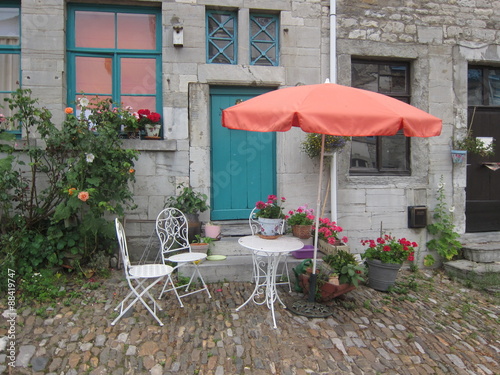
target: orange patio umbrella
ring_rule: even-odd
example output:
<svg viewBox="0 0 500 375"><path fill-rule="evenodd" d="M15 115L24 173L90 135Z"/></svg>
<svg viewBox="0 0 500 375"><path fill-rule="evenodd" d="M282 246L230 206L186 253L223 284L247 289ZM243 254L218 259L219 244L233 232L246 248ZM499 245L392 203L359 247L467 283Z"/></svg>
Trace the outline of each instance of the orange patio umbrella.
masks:
<svg viewBox="0 0 500 375"><path fill-rule="evenodd" d="M428 137L441 135L442 120L404 102L382 94L332 83L323 84L305 85L280 89L263 94L228 108L222 111L222 126L232 129L262 132L288 131L293 127L300 127L304 132L340 136L392 136L402 129L405 136L414 137ZM312 277L316 276L316 269L321 183L323 166L324 138L322 144L315 229L313 270ZM311 287L310 298L314 299L315 280L311 279Z"/></svg>

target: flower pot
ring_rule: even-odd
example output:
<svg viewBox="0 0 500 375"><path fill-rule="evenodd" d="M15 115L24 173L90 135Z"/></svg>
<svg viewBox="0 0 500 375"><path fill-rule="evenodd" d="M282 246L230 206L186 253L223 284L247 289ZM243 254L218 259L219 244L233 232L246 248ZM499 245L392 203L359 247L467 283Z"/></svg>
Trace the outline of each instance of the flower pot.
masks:
<svg viewBox="0 0 500 375"><path fill-rule="evenodd" d="M383 263L379 260L371 260L367 259L366 262L368 265L368 286L376 290L382 291L386 291L395 283L398 273L398 272L402 265L401 264Z"/></svg>
<svg viewBox="0 0 500 375"><path fill-rule="evenodd" d="M160 134L161 126L160 124L149 124L145 126L146 133L148 138L160 138L159 135Z"/></svg>
<svg viewBox="0 0 500 375"><path fill-rule="evenodd" d="M321 239L319 239L318 244L318 250L323 253L326 254L330 254L334 255L337 254L338 250L343 250L349 252L349 247L344 244L340 241L333 245Z"/></svg>
<svg viewBox="0 0 500 375"><path fill-rule="evenodd" d="M193 252L202 253L207 253L209 248L209 244L207 243L191 243L191 249Z"/></svg>
<svg viewBox="0 0 500 375"><path fill-rule="evenodd" d="M327 302L346 293L355 289L355 286L350 284L345 284L335 285L329 282L324 282L319 288L319 293L317 293L316 300L318 302ZM310 287L309 284L309 275L305 274L301 274L299 277L299 282L303 292L308 297Z"/></svg>
<svg viewBox="0 0 500 375"><path fill-rule="evenodd" d="M467 157L467 151L461 150L451 150L451 154L453 163L463 163L466 161Z"/></svg>
<svg viewBox="0 0 500 375"><path fill-rule="evenodd" d="M216 225L210 224L206 223L208 224L205 224L205 236L208 237L215 239L220 239L221 231L221 227L220 225Z"/></svg>
<svg viewBox="0 0 500 375"><path fill-rule="evenodd" d="M301 239L307 239L311 237L312 225L294 225L293 224L292 229L293 236L297 237Z"/></svg>
<svg viewBox="0 0 500 375"><path fill-rule="evenodd" d="M196 235L201 235L201 224L199 220L199 214L185 214L186 218L188 222L188 239L190 243L196 239Z"/></svg>
<svg viewBox="0 0 500 375"><path fill-rule="evenodd" d="M280 234L282 225L282 219L262 218L258 217L258 221L260 225L260 231L261 235L266 236L275 236L279 234Z"/></svg>

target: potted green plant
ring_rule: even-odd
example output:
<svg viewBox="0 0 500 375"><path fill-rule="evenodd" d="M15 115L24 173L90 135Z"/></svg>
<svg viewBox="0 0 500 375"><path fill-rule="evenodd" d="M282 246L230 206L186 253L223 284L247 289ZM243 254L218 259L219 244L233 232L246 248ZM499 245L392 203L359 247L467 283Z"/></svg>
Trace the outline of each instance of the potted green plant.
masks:
<svg viewBox="0 0 500 375"><path fill-rule="evenodd" d="M199 235L194 235L195 239L190 243L191 247L191 249L195 252L203 252L208 253L208 252L210 245L214 240L213 238Z"/></svg>
<svg viewBox="0 0 500 375"><path fill-rule="evenodd" d="M296 210L290 210L288 213L287 223L291 226L293 235L301 239L307 239L311 237L312 226L315 218L313 214L315 212L306 205L298 207Z"/></svg>
<svg viewBox="0 0 500 375"><path fill-rule="evenodd" d="M364 281L363 277L365 270L363 266L358 263L354 255L344 250L338 250L336 254L328 254L323 257L323 262L329 265L333 272L338 278L339 285L345 284L354 285L356 288L360 282Z"/></svg>
<svg viewBox="0 0 500 375"><path fill-rule="evenodd" d="M329 254L323 258L323 262L317 269L316 294L314 299L318 302L327 302L354 289L363 281L364 267L357 262L354 256L346 251L341 250L335 254ZM307 259L294 269L300 290L307 295L310 289L309 281L311 272L312 261Z"/></svg>
<svg viewBox="0 0 500 375"><path fill-rule="evenodd" d="M479 155L484 157L494 155L495 153L495 145L493 142L493 138L485 137L474 137L472 131L472 125L474 118L476 108L475 106L472 116L471 121L467 129L465 136L458 139L454 140L452 150L452 158L455 163L464 162L466 157L466 153L474 154Z"/></svg>
<svg viewBox="0 0 500 375"><path fill-rule="evenodd" d="M368 267L368 285L372 288L381 291L387 291L395 282L398 272L405 260L414 261L415 248L419 246L416 242L412 242L404 238L399 239L387 234L385 234L375 240L361 240L362 246L368 246L361 258L366 260Z"/></svg>
<svg viewBox="0 0 500 375"><path fill-rule="evenodd" d="M165 207L170 207L177 208L185 214L188 221L188 226L189 230L188 237L190 241L194 240L194 236L201 233L201 225L199 219L199 213L207 210L211 207L207 203L208 196L199 192L195 192L190 186L185 186L184 184L177 185L180 190L180 195L169 197L166 202Z"/></svg>

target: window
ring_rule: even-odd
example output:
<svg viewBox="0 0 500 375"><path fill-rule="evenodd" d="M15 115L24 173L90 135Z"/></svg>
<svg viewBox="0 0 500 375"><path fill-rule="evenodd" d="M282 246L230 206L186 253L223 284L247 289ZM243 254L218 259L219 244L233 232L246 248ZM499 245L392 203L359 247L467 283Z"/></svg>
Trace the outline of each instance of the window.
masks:
<svg viewBox="0 0 500 375"><path fill-rule="evenodd" d="M278 42L279 30L278 17L273 15L264 15L250 14L250 49L251 53L250 60L250 65L272 66L276 66L279 64L278 57Z"/></svg>
<svg viewBox="0 0 500 375"><path fill-rule="evenodd" d="M69 103L74 103L83 95L90 97L111 98L114 102L121 103L125 106L131 106L133 110L146 109L161 113L161 15L160 10L152 8L118 7L96 7L81 5L76 5L69 8L68 23L68 78L69 84L68 99Z"/></svg>
<svg viewBox="0 0 500 375"><path fill-rule="evenodd" d="M500 106L500 68L471 66L468 70L468 106Z"/></svg>
<svg viewBox="0 0 500 375"><path fill-rule="evenodd" d="M353 137L352 143L350 173L371 175L376 174L385 174L410 175L410 140L401 132L393 136L367 137ZM408 103L410 102L409 73L409 64L401 62L380 62L356 60L352 62L352 87L364 89L385 94Z"/></svg>
<svg viewBox="0 0 500 375"><path fill-rule="evenodd" d="M237 17L235 12L223 11L207 11L206 16L207 44L207 63L228 64L237 64Z"/></svg>
<svg viewBox="0 0 500 375"><path fill-rule="evenodd" d="M19 86L21 81L20 56L21 52L20 23L20 2L7 2L0 3L0 103L3 107L0 111L6 117L11 115L9 108L5 107L5 103L3 99L10 96ZM9 128L5 129L21 135L20 129L14 129ZM0 129L3 127L0 122Z"/></svg>

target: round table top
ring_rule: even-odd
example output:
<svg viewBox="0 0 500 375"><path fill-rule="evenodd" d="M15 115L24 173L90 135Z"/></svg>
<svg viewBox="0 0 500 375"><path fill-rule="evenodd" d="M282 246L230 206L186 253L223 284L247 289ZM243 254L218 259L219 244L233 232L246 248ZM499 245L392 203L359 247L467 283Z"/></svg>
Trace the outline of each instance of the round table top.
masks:
<svg viewBox="0 0 500 375"><path fill-rule="evenodd" d="M256 251L260 251L272 253L289 252L301 249L304 247L304 243L297 238L296 237L282 236L275 239L268 239L262 238L256 234L252 236L246 236L239 239L239 244L249 249Z"/></svg>

